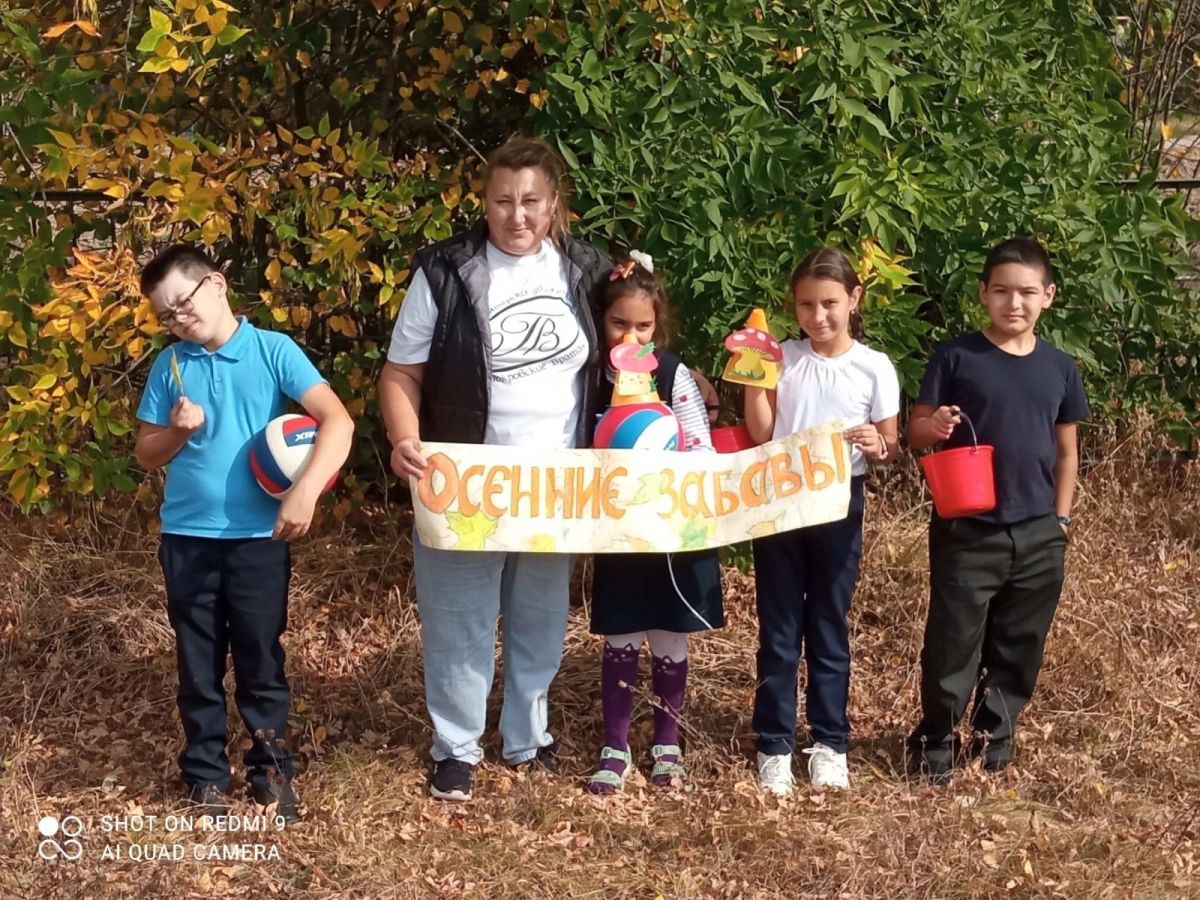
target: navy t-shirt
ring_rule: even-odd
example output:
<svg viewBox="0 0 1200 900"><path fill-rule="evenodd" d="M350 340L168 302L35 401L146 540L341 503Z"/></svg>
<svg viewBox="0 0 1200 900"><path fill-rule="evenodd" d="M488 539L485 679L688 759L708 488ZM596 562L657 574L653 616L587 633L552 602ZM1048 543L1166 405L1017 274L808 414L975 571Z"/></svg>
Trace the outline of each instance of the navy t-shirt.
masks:
<svg viewBox="0 0 1200 900"><path fill-rule="evenodd" d="M1007 525L1054 512L1053 468L1057 455L1055 426L1087 419L1089 410L1078 368L1073 358L1039 338L1032 353L1020 357L999 349L981 331L948 341L937 348L923 378L918 402L932 406L957 405L973 422L980 443L994 446L994 470L997 505L993 510L974 518ZM971 445L971 432L964 420L944 444L945 449Z"/></svg>

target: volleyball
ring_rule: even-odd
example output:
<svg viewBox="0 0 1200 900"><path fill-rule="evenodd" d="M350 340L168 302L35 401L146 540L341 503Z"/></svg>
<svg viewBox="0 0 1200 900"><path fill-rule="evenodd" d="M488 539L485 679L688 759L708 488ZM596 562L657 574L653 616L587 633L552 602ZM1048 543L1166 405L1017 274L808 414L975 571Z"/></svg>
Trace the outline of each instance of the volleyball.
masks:
<svg viewBox="0 0 1200 900"><path fill-rule="evenodd" d="M295 414L285 414L270 421L264 429L257 434L251 445L250 462L251 469L258 484L269 495L277 499L282 499L301 475L308 463L320 423L308 416ZM335 475L322 490L329 490L336 479Z"/></svg>
<svg viewBox="0 0 1200 900"><path fill-rule="evenodd" d="M671 409L662 402L617 405L609 408L598 422L594 439L594 447L602 449L630 449L679 450L682 444L682 436L678 421Z"/></svg>

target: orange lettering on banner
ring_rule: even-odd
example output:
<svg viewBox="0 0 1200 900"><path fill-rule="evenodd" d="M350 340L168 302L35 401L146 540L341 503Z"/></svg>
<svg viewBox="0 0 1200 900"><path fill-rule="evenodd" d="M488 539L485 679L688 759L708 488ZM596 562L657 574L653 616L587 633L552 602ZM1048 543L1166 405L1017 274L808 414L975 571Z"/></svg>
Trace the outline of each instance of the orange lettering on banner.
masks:
<svg viewBox="0 0 1200 900"><path fill-rule="evenodd" d="M836 466L836 481L840 484L845 482L847 478L847 474L845 468L845 459L846 455L843 448L843 439L840 433L835 432L831 434L831 443Z"/></svg>
<svg viewBox="0 0 1200 900"><path fill-rule="evenodd" d="M540 484L539 479L540 471L539 467L530 467L529 490L521 490L521 479L522 467L516 464L512 469L512 492L509 511L513 515L520 515L520 506L523 501L529 501L529 517L538 517L540 513L539 504L540 496Z"/></svg>
<svg viewBox="0 0 1200 900"><path fill-rule="evenodd" d="M709 518L713 515L703 495L703 484L706 472L688 472L682 478L679 490L680 499L683 515L688 518L693 517L698 514ZM689 498L689 489L695 497L694 501Z"/></svg>
<svg viewBox="0 0 1200 900"><path fill-rule="evenodd" d="M812 460L809 446L801 446L798 451L803 468L805 480L810 490L816 491L822 490L832 485L835 479L834 469L826 463Z"/></svg>
<svg viewBox="0 0 1200 900"><path fill-rule="evenodd" d="M573 501L574 495L572 471L549 468L546 472L546 517L551 518L557 518L560 514L557 510L561 503L561 517L568 519L573 518ZM564 477L564 484L561 490L557 487L557 478L560 474Z"/></svg>
<svg viewBox="0 0 1200 900"><path fill-rule="evenodd" d="M739 498L736 491L728 490L725 485L725 480L733 473L729 470L712 473L716 512L716 516L726 516L736 511L739 506Z"/></svg>
<svg viewBox="0 0 1200 900"><path fill-rule="evenodd" d="M614 503L619 492L613 485L614 479L624 477L628 474L627 468L618 466L609 471L603 482L601 500L605 515L612 519L619 519L624 516L625 510Z"/></svg>
<svg viewBox="0 0 1200 900"><path fill-rule="evenodd" d="M590 518L595 519L600 518L600 507L601 469L597 467L590 470L581 467L574 469L575 483L575 502L576 518L585 518L585 510L590 504ZM589 470L592 477L587 481Z"/></svg>
<svg viewBox="0 0 1200 900"><path fill-rule="evenodd" d="M482 500L482 506L486 515L492 518L498 518L506 512L494 503L493 497L503 491L503 485L496 482L502 479L511 477L511 470L505 466L496 466L489 470L485 476Z"/></svg>
<svg viewBox="0 0 1200 900"><path fill-rule="evenodd" d="M742 501L747 508L751 508L759 506L766 502L766 466L764 462L757 461L750 464L743 473L740 484L740 493ZM755 479L759 479L756 490Z"/></svg>
<svg viewBox="0 0 1200 900"><path fill-rule="evenodd" d="M485 470L483 465L474 465L467 468L462 474L459 489L459 509L465 516L474 516L479 510L479 506L470 499L471 490L468 484L469 479L481 477Z"/></svg>
<svg viewBox="0 0 1200 900"><path fill-rule="evenodd" d="M418 495L422 504L435 514L444 513L449 507L457 494L459 486L459 476L453 461L440 452L428 459L429 466L418 482ZM435 473L440 473L444 480L441 490L435 493L433 487L433 478Z"/></svg>
<svg viewBox="0 0 1200 900"><path fill-rule="evenodd" d="M675 474L673 470L669 469L661 470L662 481L660 487L661 494L667 496L670 500L671 505L668 511L659 513L661 518L669 518L675 515L680 506L680 499L674 487L674 480Z"/></svg>
<svg viewBox="0 0 1200 900"><path fill-rule="evenodd" d="M803 481L790 468L791 457L788 453L774 455L769 459L770 473L775 486L776 495L781 498L793 496L805 487ZM802 448L801 452L805 453L807 448Z"/></svg>

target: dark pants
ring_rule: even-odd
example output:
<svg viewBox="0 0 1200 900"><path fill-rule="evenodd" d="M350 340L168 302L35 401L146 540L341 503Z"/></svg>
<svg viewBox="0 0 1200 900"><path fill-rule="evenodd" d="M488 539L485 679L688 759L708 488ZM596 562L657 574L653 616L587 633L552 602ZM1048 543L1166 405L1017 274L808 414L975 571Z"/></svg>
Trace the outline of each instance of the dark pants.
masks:
<svg viewBox="0 0 1200 900"><path fill-rule="evenodd" d="M988 762L1007 763L1018 715L1031 698L1043 658L1044 645L1063 586L1066 537L1053 513L1006 526L971 519L932 519L929 534L930 566L930 606L921 659L921 723L909 739L910 753L940 768L951 763L956 752L954 730L975 690L971 725L976 737L974 750L986 750Z"/></svg>
<svg viewBox="0 0 1200 900"><path fill-rule="evenodd" d="M806 715L812 739L843 753L848 749L850 727L847 715L850 663L848 615L862 551L863 477L852 478L850 510L846 519L757 539L753 543L759 636L753 729L758 733L758 749L768 755L792 753L796 743L798 668L803 650L807 663Z"/></svg>
<svg viewBox="0 0 1200 900"><path fill-rule="evenodd" d="M235 680L235 701L254 742L244 757L251 785L266 783L272 770L289 779L292 774L292 754L285 744L289 704L289 692L280 637L286 628L290 554L287 542L264 539L215 539L164 534L158 551L166 586L168 618L175 632L179 681L178 704L187 743L178 760L184 782L193 785L215 784L226 791L231 770L227 753L226 701L223 683L227 653L232 652Z"/></svg>

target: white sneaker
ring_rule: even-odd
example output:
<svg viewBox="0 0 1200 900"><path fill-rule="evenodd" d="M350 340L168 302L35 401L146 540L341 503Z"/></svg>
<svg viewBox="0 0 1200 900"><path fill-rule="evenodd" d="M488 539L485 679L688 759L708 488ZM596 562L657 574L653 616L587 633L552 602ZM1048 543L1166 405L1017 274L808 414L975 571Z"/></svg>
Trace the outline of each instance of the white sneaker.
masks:
<svg viewBox="0 0 1200 900"><path fill-rule="evenodd" d="M758 751L757 756L757 764L760 786L765 790L776 795L783 796L789 795L793 792L795 784L791 769L792 754L768 755Z"/></svg>
<svg viewBox="0 0 1200 900"><path fill-rule="evenodd" d="M814 746L803 751L809 758L808 765L811 783L817 788L849 789L849 781L847 755L836 751L827 745L818 742Z"/></svg>

